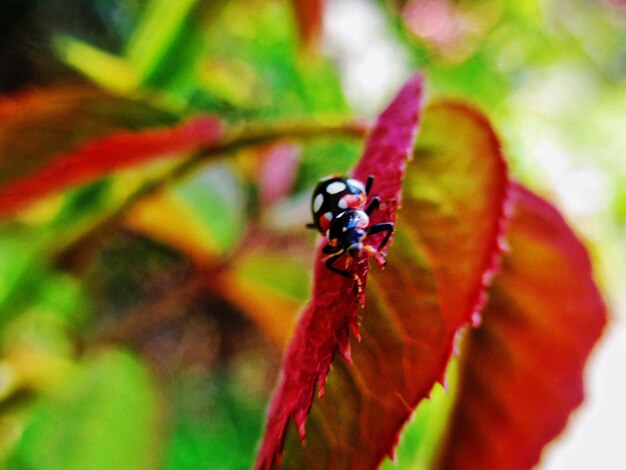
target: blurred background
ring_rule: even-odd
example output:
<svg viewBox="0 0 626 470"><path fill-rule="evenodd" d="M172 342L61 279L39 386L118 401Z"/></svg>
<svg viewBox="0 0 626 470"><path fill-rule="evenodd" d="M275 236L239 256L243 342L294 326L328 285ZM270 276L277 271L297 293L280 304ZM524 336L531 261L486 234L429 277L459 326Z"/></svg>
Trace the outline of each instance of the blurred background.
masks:
<svg viewBox="0 0 626 470"><path fill-rule="evenodd" d="M612 323L587 368L588 401L574 414L564 435L546 449L540 469L625 469L626 397L626 112L626 3L616 0L238 0L4 0L0 5L0 97L41 89L67 96L88 86L143 105L128 105L142 120L164 125L197 113L214 113L233 126L243 123L333 123L374 117L415 68L426 74L428 99L455 97L474 103L490 117L503 140L513 176L556 203L586 241L595 261L596 277L612 310ZM0 467L20 469L143 469L250 468L262 430L265 409L298 308L308 297L314 234L303 235L310 189L320 176L349 169L361 152L361 142L347 135L299 141L289 139L251 150L234 151L181 178L114 217L149 177L166 173L172 164L160 162L121 172L39 202L0 227ZM417 432L407 427L395 463L387 468L423 468L412 458ZM12 171L3 167L0 180Z"/></svg>

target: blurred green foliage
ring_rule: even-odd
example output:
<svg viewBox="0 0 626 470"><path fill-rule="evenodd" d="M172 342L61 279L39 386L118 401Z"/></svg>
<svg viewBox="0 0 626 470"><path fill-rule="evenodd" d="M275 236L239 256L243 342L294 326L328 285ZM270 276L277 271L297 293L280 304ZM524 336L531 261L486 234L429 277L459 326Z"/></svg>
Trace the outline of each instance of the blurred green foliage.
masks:
<svg viewBox="0 0 626 470"><path fill-rule="evenodd" d="M174 470L185 469L192 470L201 466L218 469L222 468L243 469L249 468L255 452L258 438L262 431L264 409L262 403L249 394L246 385L218 375L209 380L196 378L187 378L179 383L176 392L177 398L175 408L178 419L176 423L170 452L165 462L165 468Z"/></svg>
<svg viewBox="0 0 626 470"><path fill-rule="evenodd" d="M80 469L141 468L156 468L159 457L158 450L161 437L158 431L159 419L159 399L153 382L144 366L129 354L112 350L93 358L88 358L64 380L63 387L32 407L28 421L19 442L7 463L9 467L20 468Z"/></svg>
<svg viewBox="0 0 626 470"><path fill-rule="evenodd" d="M311 185L322 175L345 172L357 158L362 143L332 138L303 144L294 186L287 198L266 214L256 199L256 174L236 159L208 167L175 183L167 190L211 237L209 260L188 260L181 248L127 229L76 244L159 166L127 171L44 202L0 229L0 466L19 469L249 468L262 430L263 411L275 377L280 351L246 313L221 298L218 279L204 277L250 247L290 258L268 274L251 261L241 268L252 282L279 284L277 289L300 301L307 294L306 273L296 272L312 255L301 252L301 224L307 221L306 198ZM376 48L379 40L393 41L406 55L407 66L424 69L431 97L450 96L476 102L494 118L508 144L515 176L556 195L598 249L604 284L619 302L619 282L624 276L620 247L626 239L626 182L624 118L626 103L626 10L609 2L496 0L430 1L444 6L440 30L424 30L424 18L406 13L420 1L363 1L386 22L385 38L373 36L368 47ZM127 97L142 97L171 117L211 111L230 123L330 122L352 116L344 88L352 86L341 58L301 49L290 3L282 0L100 0L4 1L0 15L0 92L7 93L34 85L91 82ZM438 394L418 412L422 418L407 428L398 452L398 468L420 468L432 455L433 441L424 426L442 421L446 408ZM287 230L263 216L292 214L290 206L299 214ZM382 103L390 89L380 89ZM582 205L567 205L578 196ZM179 223L162 215L165 224Z"/></svg>

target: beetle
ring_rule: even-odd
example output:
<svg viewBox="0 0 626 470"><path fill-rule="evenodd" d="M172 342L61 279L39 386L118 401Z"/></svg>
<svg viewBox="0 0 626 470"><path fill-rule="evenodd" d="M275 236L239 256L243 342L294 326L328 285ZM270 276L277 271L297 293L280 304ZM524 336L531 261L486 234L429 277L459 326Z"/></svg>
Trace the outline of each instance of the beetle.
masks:
<svg viewBox="0 0 626 470"><path fill-rule="evenodd" d="M354 178L346 178L339 176L332 176L323 179L317 184L313 192L311 202L311 210L313 218L313 223L306 224L308 228L314 228L327 237L328 243L323 249L323 253L330 255L326 260L326 265L329 270L348 278L353 278L352 274L347 271L335 267L334 264L342 255L347 254L354 258L358 257L363 250L373 253L380 251L387 243L393 232L395 225L391 222L386 222L370 225L369 217L380 205L380 197L374 197L366 208L369 193L374 181L371 175L365 184ZM364 244L365 237L383 232L387 232L377 248Z"/></svg>
<svg viewBox="0 0 626 470"><path fill-rule="evenodd" d="M311 211L313 219L313 223L306 226L310 228L316 228L321 234L325 235L329 228L332 220L340 213L348 209L363 209L367 201L367 197L373 183L373 178L369 177L365 185L360 181L354 178L345 178L341 176L334 175L321 179L314 189L311 200Z"/></svg>

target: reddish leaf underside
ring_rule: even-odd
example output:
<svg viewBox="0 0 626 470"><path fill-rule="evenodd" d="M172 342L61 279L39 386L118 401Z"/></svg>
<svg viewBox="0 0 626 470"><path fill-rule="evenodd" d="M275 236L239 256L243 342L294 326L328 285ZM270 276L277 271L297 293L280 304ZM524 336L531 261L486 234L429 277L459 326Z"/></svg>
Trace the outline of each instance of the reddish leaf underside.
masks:
<svg viewBox="0 0 626 470"><path fill-rule="evenodd" d="M459 330L471 320L483 300L483 289L490 278L499 249L508 185L506 167L501 155L499 142L485 118L470 108L456 103L442 103L425 109L414 160L408 166L404 185L403 206L398 218L398 229L385 271L375 270L369 282L365 307L361 314L361 343L352 345L353 366L335 358L327 384L324 400L315 400L311 411L305 446L301 445L293 431L287 435L283 468L375 468L387 454L392 454L399 432L419 402L426 397L437 381L442 381Z"/></svg>
<svg viewBox="0 0 626 470"><path fill-rule="evenodd" d="M514 213L507 232L510 252L503 257L502 269L489 292L489 299L480 328L470 331L464 341L458 392L446 442L441 449L439 468L456 470L496 468L504 470L529 469L539 461L542 447L562 431L572 410L583 400L583 368L591 349L600 337L606 321L605 306L592 278L591 266L585 249L555 208L520 186L513 186Z"/></svg>
<svg viewBox="0 0 626 470"><path fill-rule="evenodd" d="M215 143L222 135L221 122L211 117L199 117L173 127L162 127L175 124L173 117L139 102L111 96L90 88L62 88L37 92L0 102L0 219L37 199L76 184L84 183L113 171L144 162L158 156L178 154Z"/></svg>
<svg viewBox="0 0 626 470"><path fill-rule="evenodd" d="M349 341L350 328L358 338L357 311L359 300L356 294L356 282L331 273L324 265L324 256L321 251L324 241L319 245L315 268L312 299L303 312L285 358L281 375L269 409L266 432L259 452L256 468L266 469L280 463L285 432L292 417L300 436L304 438L306 418L312 403L316 384L321 397L324 393L324 386L331 362L337 351L350 362ZM372 193L380 196L384 207L372 216L372 223L395 220L395 213L405 162L412 150L420 113L422 90L422 77L417 75L406 84L386 110L380 115L367 142L364 154L354 173L356 177L366 179L369 174L375 177ZM367 274L367 258L365 254L351 266L364 286Z"/></svg>
<svg viewBox="0 0 626 470"><path fill-rule="evenodd" d="M259 195L262 207L268 207L286 196L292 188L295 181L300 152L300 146L294 142L282 141L273 144L261 150L263 157L258 169Z"/></svg>

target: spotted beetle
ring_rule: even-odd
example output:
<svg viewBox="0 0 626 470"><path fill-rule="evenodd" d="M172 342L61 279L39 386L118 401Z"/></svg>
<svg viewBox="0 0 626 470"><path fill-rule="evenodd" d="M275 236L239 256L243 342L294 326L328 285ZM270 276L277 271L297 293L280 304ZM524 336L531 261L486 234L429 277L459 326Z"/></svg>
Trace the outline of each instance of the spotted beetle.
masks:
<svg viewBox="0 0 626 470"><path fill-rule="evenodd" d="M311 201L311 210L313 218L313 223L308 225L309 228L317 228L324 236L329 228L332 220L340 213L348 209L363 209L366 203L368 194L374 179L369 177L366 185L354 178L345 178L338 176L330 176L320 180L314 189Z"/></svg>
<svg viewBox="0 0 626 470"><path fill-rule="evenodd" d="M366 208L367 201L373 182L373 177L369 176L365 185L357 179L332 176L321 180L314 189L311 202L311 210L314 223L307 224L307 228L314 228L327 237L328 243L323 249L323 253L330 255L326 260L326 265L329 270L348 278L353 278L352 274L333 265L345 253L354 258L358 257L363 250L373 253L380 251L387 243L394 229L394 224L390 222L369 225L369 216L380 206L380 197L374 197ZM385 236L377 248L363 244L365 237L386 231Z"/></svg>

